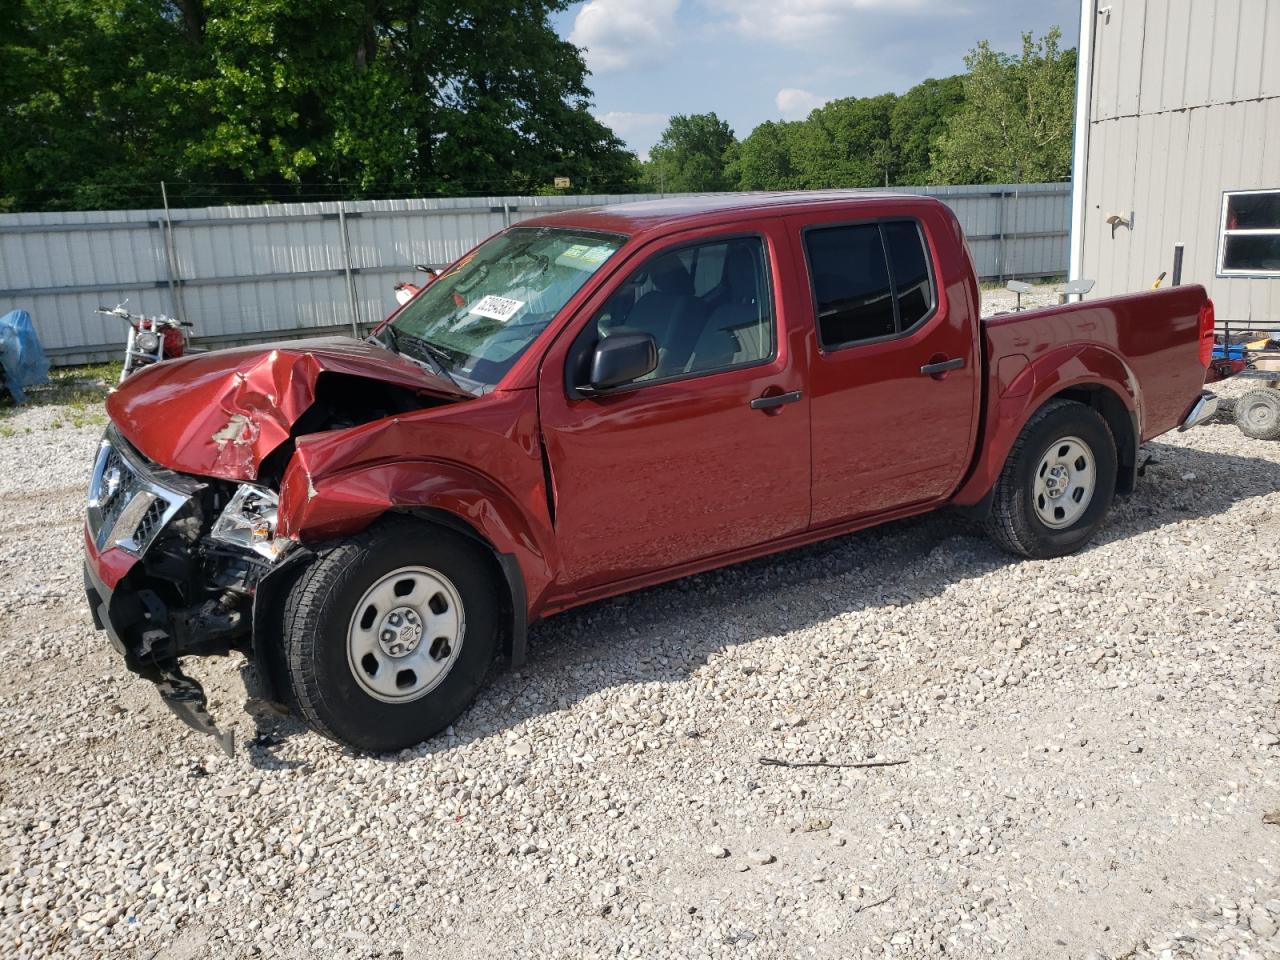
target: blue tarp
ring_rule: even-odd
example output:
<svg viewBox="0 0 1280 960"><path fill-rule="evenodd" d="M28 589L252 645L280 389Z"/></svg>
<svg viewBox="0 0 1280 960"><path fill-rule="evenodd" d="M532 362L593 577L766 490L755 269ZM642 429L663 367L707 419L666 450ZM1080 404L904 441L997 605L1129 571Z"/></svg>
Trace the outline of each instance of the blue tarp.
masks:
<svg viewBox="0 0 1280 960"><path fill-rule="evenodd" d="M48 382L49 362L36 333L30 314L23 310L13 310L0 318L0 364L3 368L4 384L16 402L21 403L26 400L23 388Z"/></svg>

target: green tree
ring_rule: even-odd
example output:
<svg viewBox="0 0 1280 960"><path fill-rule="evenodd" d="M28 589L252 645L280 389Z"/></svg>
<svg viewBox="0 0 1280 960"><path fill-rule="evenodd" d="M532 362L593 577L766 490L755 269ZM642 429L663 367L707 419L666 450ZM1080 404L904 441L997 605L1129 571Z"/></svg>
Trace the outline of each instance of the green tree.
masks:
<svg viewBox="0 0 1280 960"><path fill-rule="evenodd" d="M802 184L794 162L795 142L801 123L767 121L757 126L738 147L734 174L739 190L785 190L798 189Z"/></svg>
<svg viewBox="0 0 1280 960"><path fill-rule="evenodd" d="M895 180L896 158L891 146L891 115L897 99L892 93L868 98L846 98L832 101L814 111L801 123L794 139L793 161L800 186L810 189L883 186Z"/></svg>
<svg viewBox="0 0 1280 960"><path fill-rule="evenodd" d="M1060 180L1070 177L1076 50L1060 50L1061 31L1054 27L1040 41L1025 33L1020 58L994 51L984 40L964 59L969 72L964 76L964 106L951 116L933 154L933 170L936 183L987 183Z"/></svg>
<svg viewBox="0 0 1280 960"><path fill-rule="evenodd" d="M129 195L130 184L156 171L173 171L184 142L198 128L201 106L182 111L166 98L176 83L192 79L199 69L172 21L153 4L138 0L3 0L0 18L0 143L0 188L13 208L116 206Z"/></svg>
<svg viewBox="0 0 1280 960"><path fill-rule="evenodd" d="M938 79L927 79L913 87L896 100L890 118L890 134L896 165L895 184L924 185L931 183L931 154L946 129L948 120L964 105L963 79L960 75Z"/></svg>
<svg viewBox="0 0 1280 960"><path fill-rule="evenodd" d="M649 161L644 165L644 179L650 188L664 192L701 192L730 190L736 186L728 171L729 165L735 162L733 152L736 142L732 129L713 112L706 114L680 115L672 116L658 143L651 149Z"/></svg>
<svg viewBox="0 0 1280 960"><path fill-rule="evenodd" d="M558 37L550 20L569 0L151 0L0 0L0 192L0 202L16 208L154 205L157 180L176 181L174 201L197 203L246 198L297 199L418 193L504 193L531 190L567 175L580 190L625 190L636 185L638 164L613 133L591 116L586 67L578 50Z"/></svg>

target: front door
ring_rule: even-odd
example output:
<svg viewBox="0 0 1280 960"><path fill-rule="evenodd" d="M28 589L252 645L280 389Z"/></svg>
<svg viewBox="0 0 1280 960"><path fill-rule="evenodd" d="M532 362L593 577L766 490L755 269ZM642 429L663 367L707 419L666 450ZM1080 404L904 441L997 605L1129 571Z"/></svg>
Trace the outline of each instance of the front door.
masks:
<svg viewBox="0 0 1280 960"><path fill-rule="evenodd" d="M930 236L931 221L899 218L845 223L791 221L803 243L812 291L819 350L810 369L813 464L812 526L818 527L946 498L955 490L968 467L972 450L980 372L975 340L977 325L964 283L942 284Z"/></svg>
<svg viewBox="0 0 1280 960"><path fill-rule="evenodd" d="M809 517L809 401L803 390L803 341L789 336L802 306L779 297L776 276L793 267L781 221L764 221L732 234L704 230L640 253L584 312L585 318L549 352L540 373L540 418L550 466L563 587L579 591L745 548L806 529ZM574 395L586 377L582 362L599 340L617 333L645 333L655 338L658 368L634 382L593 396Z"/></svg>

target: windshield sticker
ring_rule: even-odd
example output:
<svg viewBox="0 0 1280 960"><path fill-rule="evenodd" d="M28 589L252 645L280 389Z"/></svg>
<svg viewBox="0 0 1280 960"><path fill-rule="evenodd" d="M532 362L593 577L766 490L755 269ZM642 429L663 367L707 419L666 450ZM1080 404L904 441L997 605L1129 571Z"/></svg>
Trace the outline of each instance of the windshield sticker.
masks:
<svg viewBox="0 0 1280 960"><path fill-rule="evenodd" d="M494 295L486 295L470 309L469 313L502 322L510 320L519 310L525 306L525 301L521 301Z"/></svg>
<svg viewBox="0 0 1280 960"><path fill-rule="evenodd" d="M575 244L566 249L557 259L558 264L569 266L585 266L592 267L597 266L606 260L612 253L614 248L610 246Z"/></svg>

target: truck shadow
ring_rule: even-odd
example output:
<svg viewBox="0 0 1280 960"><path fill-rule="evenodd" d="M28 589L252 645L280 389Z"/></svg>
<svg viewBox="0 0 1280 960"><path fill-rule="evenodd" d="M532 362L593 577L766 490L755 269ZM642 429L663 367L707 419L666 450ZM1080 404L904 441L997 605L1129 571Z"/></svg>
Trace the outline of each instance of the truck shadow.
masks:
<svg viewBox="0 0 1280 960"><path fill-rule="evenodd" d="M845 613L902 607L942 594L948 587L1023 561L1000 552L975 524L954 513L941 512L897 522L658 586L556 615L531 628L529 663L515 673L496 668L474 705L457 722L457 740L438 737L413 750L384 757L392 761L430 755L504 731L533 717L563 709L585 698L628 683L681 682L725 649L832 623ZM1093 549L1188 521L1220 514L1247 500L1280 490L1280 461L1209 452L1159 441L1143 447L1143 456L1153 458L1135 493L1117 500L1096 542L1079 555L1045 563L1068 564L1077 571ZM277 741L306 729L294 719L275 720L271 734ZM286 764L263 750L250 750L255 766L279 769Z"/></svg>

